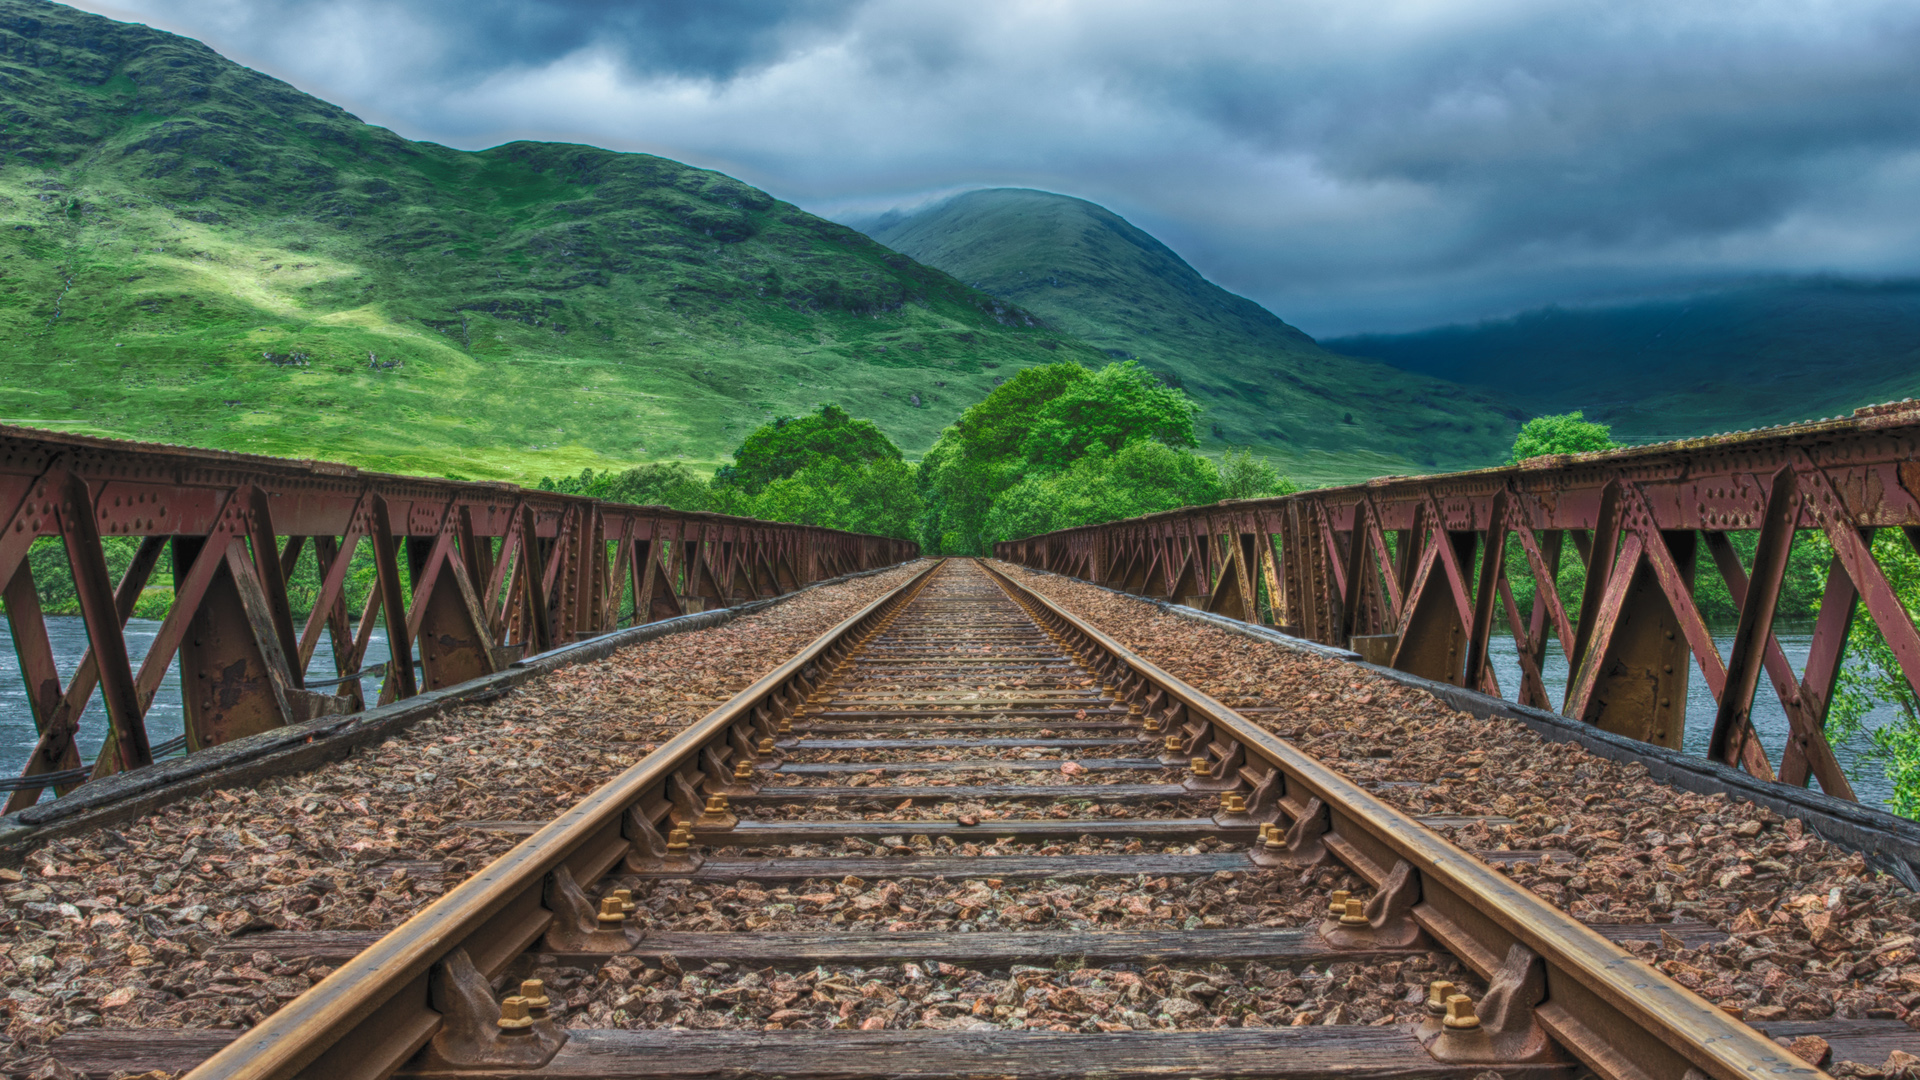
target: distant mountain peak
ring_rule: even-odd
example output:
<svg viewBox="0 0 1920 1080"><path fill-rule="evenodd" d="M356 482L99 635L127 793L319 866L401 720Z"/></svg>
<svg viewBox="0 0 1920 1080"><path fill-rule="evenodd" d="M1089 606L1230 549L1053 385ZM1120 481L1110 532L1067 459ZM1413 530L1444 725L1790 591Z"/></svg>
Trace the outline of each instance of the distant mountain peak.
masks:
<svg viewBox="0 0 1920 1080"><path fill-rule="evenodd" d="M1078 197L1028 188L990 188L964 192L917 209L865 221L864 231L889 246L1019 305L1117 358L1132 358L1182 384L1209 409L1202 425L1216 445L1259 445L1288 458L1365 452L1384 465L1480 464L1500 458L1511 439L1515 420L1493 395L1335 355L1264 307L1213 284L1167 245L1104 206Z"/></svg>

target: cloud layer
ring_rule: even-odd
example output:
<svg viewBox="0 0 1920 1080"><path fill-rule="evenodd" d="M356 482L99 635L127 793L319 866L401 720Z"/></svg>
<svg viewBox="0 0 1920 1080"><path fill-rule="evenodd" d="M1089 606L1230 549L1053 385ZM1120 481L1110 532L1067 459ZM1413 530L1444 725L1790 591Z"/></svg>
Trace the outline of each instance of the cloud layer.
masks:
<svg viewBox="0 0 1920 1080"><path fill-rule="evenodd" d="M1523 306L1647 293L1755 274L1822 272L1887 275L1920 273L1920 10L1909 0L1400 0L1171 4L1116 0L718 0L629 3L552 0L90 0L81 7L183 33L406 135L474 149L515 138L557 139L653 152L726 171L819 213L850 217L973 186L1028 185L1094 199L1162 238L1209 276L1317 334L1399 329L1508 312Z"/></svg>

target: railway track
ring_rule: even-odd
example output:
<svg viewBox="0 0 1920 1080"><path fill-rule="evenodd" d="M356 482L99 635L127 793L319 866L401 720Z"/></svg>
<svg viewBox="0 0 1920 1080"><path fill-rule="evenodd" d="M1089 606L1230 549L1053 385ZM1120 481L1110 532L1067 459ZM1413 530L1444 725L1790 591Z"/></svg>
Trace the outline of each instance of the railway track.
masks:
<svg viewBox="0 0 1920 1080"><path fill-rule="evenodd" d="M485 824L531 835L390 934L253 934L240 948L339 964L333 974L247 1032L144 1031L67 1036L54 1053L87 1073L189 1068L200 1078L443 1076L530 1077L1235 1076L1601 1076L1613 1080L1683 1080L1825 1075L1623 950L1618 942L1685 927L1587 927L1509 881L1490 864L1515 853L1469 853L1045 600L973 561L947 560L861 611L551 822ZM702 999L709 1031L665 1027L673 1002ZM772 900L740 925L726 909Z"/></svg>

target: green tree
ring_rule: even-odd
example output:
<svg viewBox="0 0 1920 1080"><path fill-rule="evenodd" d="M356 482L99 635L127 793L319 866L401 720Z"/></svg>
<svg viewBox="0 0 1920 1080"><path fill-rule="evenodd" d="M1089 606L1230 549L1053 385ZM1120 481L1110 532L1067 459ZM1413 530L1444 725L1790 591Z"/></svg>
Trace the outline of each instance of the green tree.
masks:
<svg viewBox="0 0 1920 1080"><path fill-rule="evenodd" d="M714 507L714 497L709 484L686 465L676 462L648 464L608 476L597 496L610 501L641 505L659 505L684 510L708 510Z"/></svg>
<svg viewBox="0 0 1920 1080"><path fill-rule="evenodd" d="M751 432L735 452L735 464L722 467L702 490L691 471L676 465L680 473L650 472L613 491L706 499L697 509L909 539L921 510L914 466L905 462L899 449L874 423L852 417L836 405L826 405L817 416L778 419Z"/></svg>
<svg viewBox="0 0 1920 1080"><path fill-rule="evenodd" d="M1611 449L1615 447L1609 425L1585 421L1582 410L1569 413L1537 417L1526 422L1517 435L1507 463L1516 464L1529 458L1548 454L1579 453Z"/></svg>
<svg viewBox="0 0 1920 1080"><path fill-rule="evenodd" d="M1869 733L1869 756L1884 769L1894 789L1888 807L1901 816L1920 819L1920 703L1894 654L1863 605L1855 610L1846 648L1846 660L1837 683L1825 729L1830 739L1836 742L1859 735L1869 713L1881 706L1892 706L1894 719ZM1875 537L1871 550L1909 616L1920 616L1920 557L1898 529L1882 529ZM1831 548L1822 536L1807 543L1813 554L1804 575L1823 575L1831 557Z"/></svg>
<svg viewBox="0 0 1920 1080"><path fill-rule="evenodd" d="M684 464L670 462L649 464L618 472L585 470L577 477L541 478L539 490L586 496L616 502L638 505L655 505L690 511L718 511L720 500L709 483Z"/></svg>
<svg viewBox="0 0 1920 1080"><path fill-rule="evenodd" d="M1073 380L1037 410L1032 427L1020 445L1028 468L1045 471L1068 468L1097 444L1113 452L1134 441L1146 438L1172 448L1197 447L1196 425L1201 408L1181 390L1165 385L1159 378L1133 361L1108 365L1083 379Z"/></svg>
<svg viewBox="0 0 1920 1080"><path fill-rule="evenodd" d="M1248 499L1293 494L1299 489L1289 478L1280 474L1264 459L1254 457L1250 448L1229 449L1219 463L1218 468L1221 499Z"/></svg>
<svg viewBox="0 0 1920 1080"><path fill-rule="evenodd" d="M921 509L912 465L899 460L881 460L859 466L828 458L788 476L770 482L745 510L753 516L768 520L793 522L905 539L912 538Z"/></svg>
<svg viewBox="0 0 1920 1080"><path fill-rule="evenodd" d="M1139 439L1113 452L1097 441L1067 469L1056 472L1037 472L1024 478L995 499L983 526L983 545L1060 529L1165 511L1183 506L1217 502L1221 497L1220 471L1208 460L1149 439Z"/></svg>
<svg viewBox="0 0 1920 1080"><path fill-rule="evenodd" d="M978 554L990 544L988 518L998 500L1018 484L1067 471L1097 451L1112 453L1141 440L1176 451L1196 444L1194 428L1199 409L1180 390L1162 385L1152 374L1130 362L1091 371L1071 362L1025 369L968 410L946 430L920 464L920 490L925 507L921 523L922 544L930 551ZM1022 511L994 526L993 537L1008 535L1009 521L1027 520Z"/></svg>
<svg viewBox="0 0 1920 1080"><path fill-rule="evenodd" d="M838 405L826 404L815 416L781 417L749 434L734 452L734 464L722 467L715 475L716 485L734 485L756 496L769 482L790 476L828 459L858 466L885 460L902 461L900 449L872 422L854 418Z"/></svg>
<svg viewBox="0 0 1920 1080"><path fill-rule="evenodd" d="M1074 384L1090 377L1085 367L1069 362L1024 369L989 393L985 399L964 411L942 434L921 461L918 480L924 508L920 531L923 548L938 553L979 553L981 530L995 497L1018 480L1025 470L1021 445L1045 405Z"/></svg>

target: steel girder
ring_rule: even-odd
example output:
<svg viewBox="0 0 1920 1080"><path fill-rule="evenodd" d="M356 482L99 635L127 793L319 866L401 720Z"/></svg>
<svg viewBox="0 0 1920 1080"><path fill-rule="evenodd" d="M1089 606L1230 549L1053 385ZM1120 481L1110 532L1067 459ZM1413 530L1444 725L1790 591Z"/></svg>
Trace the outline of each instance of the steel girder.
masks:
<svg viewBox="0 0 1920 1080"><path fill-rule="evenodd" d="M519 658L628 625L785 593L822 578L903 562L919 553L912 542L720 515L616 504L496 483L461 482L366 472L349 466L82 437L0 425L0 582L39 740L6 806L9 812L34 803L47 785L63 793L82 781L150 763L154 756L143 719L175 656L181 660L188 751L293 722L365 708L362 677L378 678L377 701L388 702L490 673ZM59 538L65 549L91 648L71 673L57 671L27 555L34 539ZM170 559L175 596L154 643L135 669L123 629L163 556ZM106 743L91 767L83 763L75 738L79 719L97 689L107 713ZM310 544L321 586L311 610L297 620L286 582ZM362 547L371 554L377 582L358 613L346 606L347 568ZM117 583L109 579L103 537L140 537L134 561ZM393 659L376 672L362 671L370 636L384 622ZM324 630L331 643L331 678L306 674Z"/></svg>
<svg viewBox="0 0 1920 1080"><path fill-rule="evenodd" d="M1874 531L1895 528L1920 547L1920 403L1902 402L1861 409L1847 417L1609 452L1535 458L1514 467L1423 477L1384 477L1359 485L1187 509L996 544L997 557L1270 625L1429 678L1499 694L1488 651L1495 625L1503 621L1515 639L1521 670L1517 698L1655 744L1678 748L1685 729L1688 665L1697 666L1715 701L1709 754L1758 776L1854 798L1823 729L1852 620L1862 612L1890 645L1910 686L1920 693L1920 633L1872 553ZM1791 546L1805 532L1821 534L1834 551L1807 661L1796 673L1772 631ZM1722 655L1693 596L1701 573L1719 574L1740 612L1731 643ZM1750 723L1754 693L1764 681L1780 699L1792 732L1780 761L1769 760ZM1569 542L1586 573L1577 609L1557 586ZM1565 686L1548 688L1542 670L1550 638L1558 639L1571 671ZM1520 611L1512 590L1514 574L1534 582L1532 610ZM1744 560L1731 536L1754 534L1754 555Z"/></svg>

